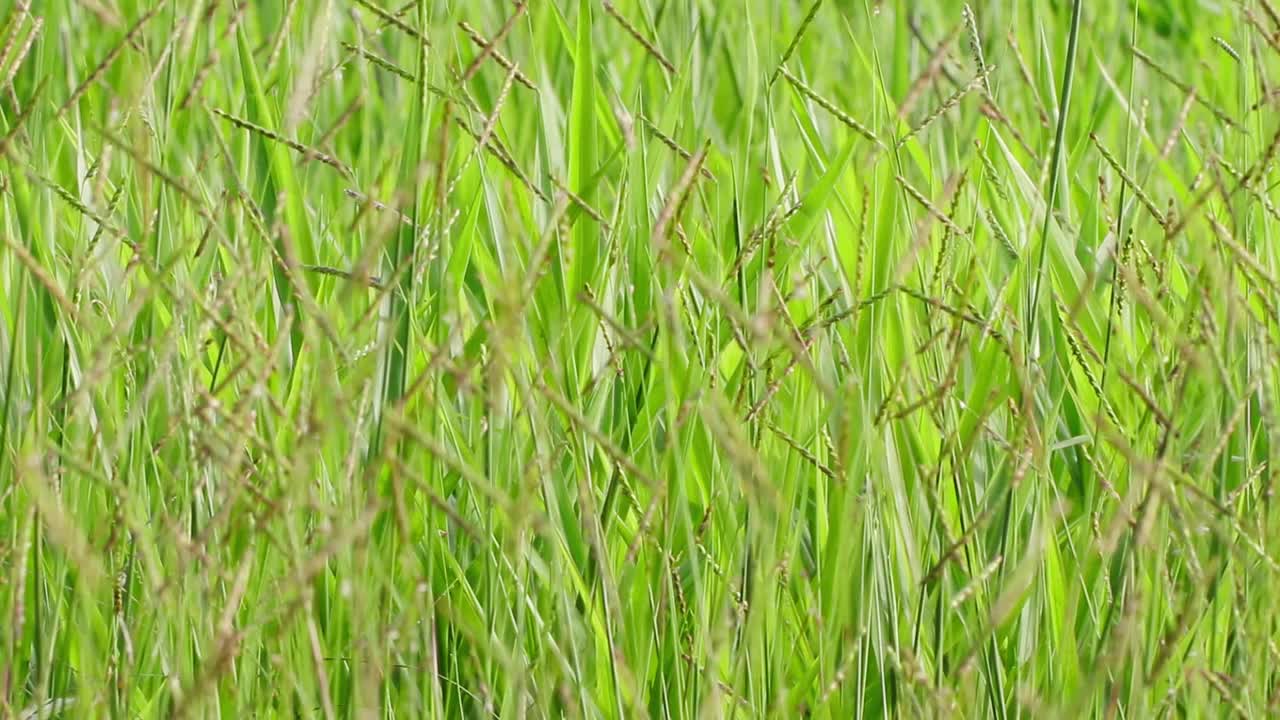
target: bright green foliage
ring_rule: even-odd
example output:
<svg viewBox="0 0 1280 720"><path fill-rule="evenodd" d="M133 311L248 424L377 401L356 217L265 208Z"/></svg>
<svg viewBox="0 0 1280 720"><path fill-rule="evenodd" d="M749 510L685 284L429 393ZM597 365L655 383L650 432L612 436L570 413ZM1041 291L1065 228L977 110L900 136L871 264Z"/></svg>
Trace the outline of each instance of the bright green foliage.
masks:
<svg viewBox="0 0 1280 720"><path fill-rule="evenodd" d="M1274 502L1280 408L1280 16L1278 0L964 3L947 0L0 0L0 717L656 717L1263 717L1280 713L1280 510Z"/></svg>

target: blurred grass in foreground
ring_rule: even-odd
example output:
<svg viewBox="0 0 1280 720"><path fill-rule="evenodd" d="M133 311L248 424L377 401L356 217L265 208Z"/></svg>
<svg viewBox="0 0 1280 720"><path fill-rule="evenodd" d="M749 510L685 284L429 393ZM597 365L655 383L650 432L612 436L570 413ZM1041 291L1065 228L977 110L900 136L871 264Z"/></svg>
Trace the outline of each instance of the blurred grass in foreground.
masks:
<svg viewBox="0 0 1280 720"><path fill-rule="evenodd" d="M1266 716L1280 708L1275 430L1280 430L1280 121L1280 17L1273 0L983 3L846 0L476 0L281 0L0 1L0 717L1177 717Z"/></svg>

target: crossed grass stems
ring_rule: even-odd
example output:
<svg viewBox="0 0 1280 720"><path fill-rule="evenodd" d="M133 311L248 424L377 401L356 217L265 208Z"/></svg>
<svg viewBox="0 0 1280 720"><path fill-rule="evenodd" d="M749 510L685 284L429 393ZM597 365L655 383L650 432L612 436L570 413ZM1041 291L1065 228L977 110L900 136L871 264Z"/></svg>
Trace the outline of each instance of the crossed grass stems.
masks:
<svg viewBox="0 0 1280 720"><path fill-rule="evenodd" d="M1091 607L1095 664L1076 679L1076 706L1104 712L1165 677L1200 608L1231 601L1185 594L1169 622L1143 626L1158 593L1139 589L1162 542L1187 554L1160 571L1223 583L1232 562L1275 570L1264 523L1241 512L1268 497L1277 285L1267 219L1280 220L1267 186L1280 142L1260 118L1274 94L1242 92L1237 115L1141 50L1135 6L1127 93L1100 67L1126 115L1122 158L1072 115L1083 3L1073 3L1052 107L1013 34L1007 38L1018 85L998 76L971 8L932 46L914 17L907 25L928 59L895 102L875 43L871 61L889 118L859 119L794 62L825 3L810 4L763 85L772 98L786 85L807 143L826 120L849 132L802 193L799 174L768 173L778 191L749 230L737 208L733 252L717 268L702 264L712 197L750 171L709 138L685 146L661 121L597 93L589 3L579 4L569 125L569 177L525 169L530 152L503 141L500 114L515 92L539 99L543 83L500 48L533 6L514 3L491 38L464 21L456 27L476 50L433 85L429 2L390 9L356 0L374 29L332 53L303 52L304 81L286 89L280 69L291 32L308 19L289 1L276 32L251 45L243 4L210 3L201 21L224 16L218 46L193 71L175 106L210 123L205 167L224 165L231 183L219 193L170 171L131 122L99 126L80 114L131 48L140 52L170 3L148 7L50 115L43 78L22 101L14 79L47 30L33 5L15 7L0 38L0 79L13 109L0 143L17 234L4 237L19 288L7 364L1 442L30 515L9 525L15 585L53 592L49 553L75 563L80 590L113 587L104 676L112 713L127 714L133 698L137 589L150 582L157 604L173 603L182 576L206 561L224 590L209 640L159 702L179 717L212 703L252 632L280 637L301 622L309 643L296 657L320 712L335 717L355 691L320 645L316 606L334 558L399 553L434 522L447 528L422 572L433 581L455 532L495 556L562 541L580 571L565 598L609 648L610 668L591 676L576 657L550 689L511 682L500 702L630 714L643 709L622 642L627 627L619 573L647 556L680 623L696 618L681 573L697 558L694 587L720 595L727 617L673 634L680 656L669 678L692 687L718 649L733 658L730 671L710 673L697 700L755 712L899 705L909 711L953 711L967 703L1003 718L1014 705L1048 702L1015 686L999 633L1024 600L1037 559L1064 538L1054 557L1099 554L1115 565L1106 602L1077 587L1072 600ZM789 582L815 567L801 543L729 554L721 523L768 529L798 495L776 476L816 473L837 514L859 503L885 503L860 444L929 423L935 459L916 468L927 524L914 607L888 611L909 618L910 641L887 642L865 622L847 626L793 705L749 678L761 647L726 623L779 607L761 573ZM96 390L132 362L123 426L146 427L139 409L176 390L162 378L182 366L181 325L161 315L189 317L213 360L206 380L175 399L190 423L150 429L149 453L176 452L211 469L160 529L140 515L132 480L99 461L138 453L134 432L73 439ZM464 195L483 167L482 192L526 193L540 220L521 272L484 291L490 305L468 334L450 292L448 239L477 231ZM310 145L294 138L316 96L341 73L377 69L414 99L398 167L386 161L370 186L333 143L370 101L360 93ZM7 708L62 709L75 682L42 641L47 623L75 621L10 592L9 658L4 684ZM742 502L673 511L683 461L656 453L643 409L675 366L690 374L663 433L692 442L695 425L717 446L712 465L740 484ZM493 455L466 450L456 417L436 406L453 398L478 404L483 436L519 424L512 407L536 408L564 429L554 442L530 426L537 447L522 477L503 485ZM364 245L350 267L321 264L301 173L315 162L337 175ZM237 623L265 549L248 549L229 567L204 547L218 535L240 542L273 524L294 590L249 630ZM337 417L369 430L366 443L338 442L331 458L371 490L346 514L310 491L294 497L269 479L306 476ZM79 187L69 187L36 156L34 117L47 126L73 122L102 147ZM124 279L137 289L107 334L89 343L92 267L111 242L128 249ZM629 163L649 139L670 154L667 189L629 209L635 174L621 176L611 209L599 168ZM872 354L868 339L895 316L919 335L894 340L910 361L886 371L877 400L843 403ZM1083 254L1083 215L1060 210L1066 161L1079 145L1097 154L1100 173L1090 193L1099 243ZM37 191L47 191L91 237L68 264L51 248L30 245ZM693 70L644 23L607 1L599 7L671 88ZM451 593L420 582L457 647L484 648L494 666L518 675L519 654L468 627ZM492 689L465 687L484 669L440 666L436 655L429 708L493 707ZM56 390L22 387L16 343L35 317L56 317L53 332L29 330L36 346L61 359ZM85 534L63 495L78 475L100 485L115 528L103 546ZM121 162L187 226L169 248L160 240L162 217L123 219L130 185L110 178ZM1135 89L1138 65L1183 97L1163 142L1154 142ZM651 248L655 303L641 316L619 288L632 241ZM1263 706L1246 679L1207 665L1197 675L1216 701L1248 716ZM911 157L944 135L975 154L944 178L919 179ZM1071 508L1059 489L1028 486L1055 476L1084 484L1090 548L1054 527ZM1202 161L1165 210L1146 189L1184 148ZM1250 50L1276 49L1280 16L1267 1L1243 8ZM236 63L247 92L244 113L209 101L222 63ZM862 187L849 208L845 173L855 157L864 168L889 167L888 192ZM979 236L1006 269L1003 287L981 289ZM596 155L601 105L611 105L620 141L610 156ZM1188 402L1217 410L1224 420L1207 438L1182 418ZM880 255L882 203L907 239L887 262ZM401 34L414 48L411 68L377 52L382 33ZM802 250L843 216L844 254ZM237 303L261 287L275 294L269 317L237 314ZM265 271L228 229L227 215L271 257ZM997 404L973 390L986 372L1013 389ZM972 462L992 472L983 496L958 481ZM973 623L949 649L945 614L964 611ZM975 102L985 123L965 137L953 116ZM1256 60L1217 36L1213 42L1236 67ZM985 698L964 697L962 677L977 669ZM337 299L364 306L346 322L325 308ZM320 520L305 529L288 515L299 500ZM117 119L140 113L140 99L115 98ZM1196 110L1225 141L1194 137ZM1212 536L1213 556L1191 537L1192 517ZM1202 258L1182 249L1192 233L1213 245ZM167 55L190 28L176 21L165 32ZM1142 630L1161 641L1147 656L1134 649ZM476 97L474 80L489 70L500 82ZM797 422L820 407L844 423ZM348 341L373 325L387 328L359 348ZM259 175L249 184L238 166L252 153ZM26 423L15 422L18 395L31 400ZM529 576L496 569L497 577L523 585ZM584 520L574 532L564 522L576 505ZM282 117L268 97L289 90ZM176 566L154 566L167 543ZM624 418L604 427L606 401ZM193 284L193 274L217 279L211 291ZM1039 231L1012 211L1022 201ZM1236 359L1211 340L1246 348ZM342 385L315 379L349 371ZM1034 110L1004 108L1011 95ZM861 546L888 550L872 533ZM1014 124L1031 113L1039 129Z"/></svg>

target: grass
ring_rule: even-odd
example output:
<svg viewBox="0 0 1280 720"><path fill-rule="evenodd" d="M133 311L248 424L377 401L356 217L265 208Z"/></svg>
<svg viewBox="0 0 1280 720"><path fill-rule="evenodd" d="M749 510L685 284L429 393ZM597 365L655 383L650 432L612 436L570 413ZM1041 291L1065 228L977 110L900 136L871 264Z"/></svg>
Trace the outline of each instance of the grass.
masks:
<svg viewBox="0 0 1280 720"><path fill-rule="evenodd" d="M427 1L0 0L0 718L45 717L1263 717L1278 712L1280 509L1273 504L1280 425L1280 14L1273 0L991 3L800 0Z"/></svg>

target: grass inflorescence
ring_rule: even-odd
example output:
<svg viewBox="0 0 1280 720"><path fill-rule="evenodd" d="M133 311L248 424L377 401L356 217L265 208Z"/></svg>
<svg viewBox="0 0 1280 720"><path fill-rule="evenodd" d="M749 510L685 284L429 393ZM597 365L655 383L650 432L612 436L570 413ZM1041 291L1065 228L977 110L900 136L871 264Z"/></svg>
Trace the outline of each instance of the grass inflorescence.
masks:
<svg viewBox="0 0 1280 720"><path fill-rule="evenodd" d="M107 717L1264 717L1280 713L1274 598L1280 590L1280 510L1275 503L1280 405L1280 15L1273 0L1197 3L561 0L9 1L0 11L0 718Z"/></svg>

